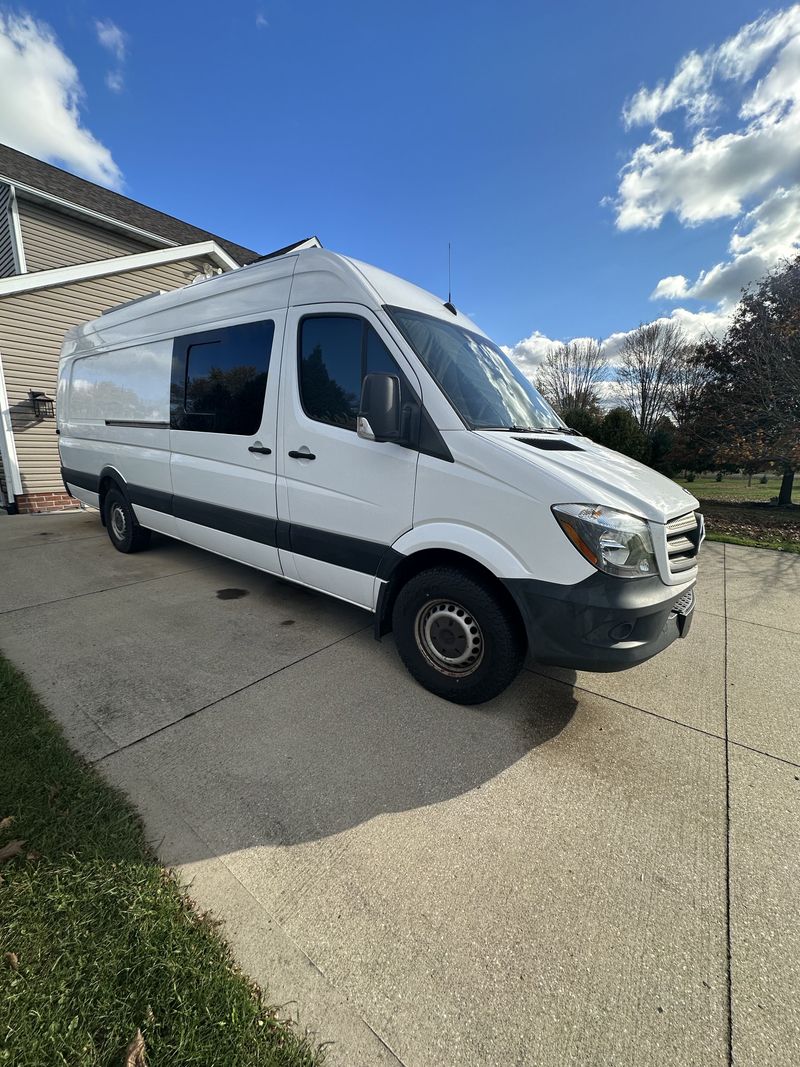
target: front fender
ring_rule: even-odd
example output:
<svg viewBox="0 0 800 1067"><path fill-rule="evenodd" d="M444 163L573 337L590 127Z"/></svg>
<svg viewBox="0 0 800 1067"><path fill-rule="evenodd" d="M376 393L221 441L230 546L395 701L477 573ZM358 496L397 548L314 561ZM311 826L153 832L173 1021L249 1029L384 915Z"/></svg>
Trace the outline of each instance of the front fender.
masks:
<svg viewBox="0 0 800 1067"><path fill-rule="evenodd" d="M416 526L402 535L392 546L394 551L404 556L428 549L448 550L459 552L481 564L498 578L522 578L531 576L523 561L505 545L482 531L459 524L451 523L431 522Z"/></svg>

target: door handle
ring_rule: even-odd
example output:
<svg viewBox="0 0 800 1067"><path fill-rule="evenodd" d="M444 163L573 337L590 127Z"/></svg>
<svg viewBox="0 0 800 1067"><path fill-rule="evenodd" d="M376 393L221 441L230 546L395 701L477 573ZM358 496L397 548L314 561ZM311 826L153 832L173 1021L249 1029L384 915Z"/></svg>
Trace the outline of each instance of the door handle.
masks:
<svg viewBox="0 0 800 1067"><path fill-rule="evenodd" d="M288 454L289 458L313 460L316 458L315 454L308 451L289 450Z"/></svg>
<svg viewBox="0 0 800 1067"><path fill-rule="evenodd" d="M252 453L256 453L260 454L267 455L271 454L272 449L257 444L248 447L248 451Z"/></svg>

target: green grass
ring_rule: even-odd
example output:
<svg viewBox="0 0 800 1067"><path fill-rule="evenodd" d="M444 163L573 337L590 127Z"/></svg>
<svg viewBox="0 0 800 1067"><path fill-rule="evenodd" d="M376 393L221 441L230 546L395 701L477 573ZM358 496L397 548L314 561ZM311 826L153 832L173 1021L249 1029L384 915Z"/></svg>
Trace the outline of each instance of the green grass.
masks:
<svg viewBox="0 0 800 1067"><path fill-rule="evenodd" d="M780 551L800 554L800 542L766 537L754 538L726 532L707 531L706 537L708 541L722 542L750 547L765 548Z"/></svg>
<svg viewBox="0 0 800 1067"><path fill-rule="evenodd" d="M141 1027L150 1066L315 1067L323 1057L296 1029L267 1007L259 991L236 968L214 922L194 910L175 878L157 863L146 842L141 825L130 805L72 752L23 677L0 656L0 819L14 818L0 830L0 850L14 839L25 840L23 853L0 864L0 1062L22 1067L103 1065L122 1067L127 1046Z"/></svg>
<svg viewBox="0 0 800 1067"><path fill-rule="evenodd" d="M678 478L674 480L700 500L706 499L717 500L767 502L778 496L781 479L775 475L769 475L768 484L762 485L759 480L760 475L754 475L750 487L746 476L727 474L717 483L715 476L697 476L694 481Z"/></svg>

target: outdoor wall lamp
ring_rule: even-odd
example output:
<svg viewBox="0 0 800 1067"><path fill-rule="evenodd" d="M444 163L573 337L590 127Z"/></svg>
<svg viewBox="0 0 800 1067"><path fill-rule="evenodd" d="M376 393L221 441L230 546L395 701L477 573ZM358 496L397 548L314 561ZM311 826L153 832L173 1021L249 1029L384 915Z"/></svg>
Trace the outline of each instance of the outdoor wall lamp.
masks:
<svg viewBox="0 0 800 1067"><path fill-rule="evenodd" d="M48 396L44 391L29 390L29 396L37 418L55 418L55 398Z"/></svg>

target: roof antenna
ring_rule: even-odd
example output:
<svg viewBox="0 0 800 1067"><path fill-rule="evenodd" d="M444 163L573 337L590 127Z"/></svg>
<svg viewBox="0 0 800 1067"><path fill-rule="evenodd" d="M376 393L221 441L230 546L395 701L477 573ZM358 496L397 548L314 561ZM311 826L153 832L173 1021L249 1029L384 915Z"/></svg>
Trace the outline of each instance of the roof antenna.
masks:
<svg viewBox="0 0 800 1067"><path fill-rule="evenodd" d="M448 300L444 303L444 307L454 315L458 314L457 310L453 304L451 298L452 295L451 290L451 242L448 241Z"/></svg>

